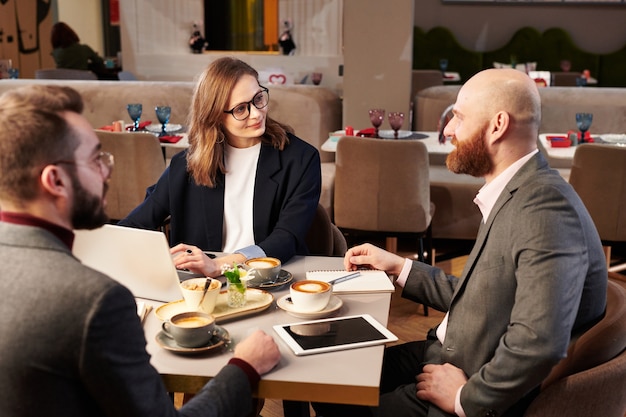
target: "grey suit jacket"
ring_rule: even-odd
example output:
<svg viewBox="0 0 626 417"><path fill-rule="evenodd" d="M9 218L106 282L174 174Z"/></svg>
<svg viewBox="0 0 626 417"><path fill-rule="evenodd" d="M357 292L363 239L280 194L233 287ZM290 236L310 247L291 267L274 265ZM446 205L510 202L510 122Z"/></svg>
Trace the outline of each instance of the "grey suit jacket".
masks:
<svg viewBox="0 0 626 417"><path fill-rule="evenodd" d="M599 237L592 221L583 204L571 186L564 181L556 171L550 169L544 157L539 152L517 172L499 197L485 224L481 226L475 244L460 278L445 275L441 270L415 262L402 295L444 311L449 310L449 319L445 340L433 361L452 364L462 369L470 379L461 392L461 403L468 416L522 415L523 407L513 405L539 385L556 363L565 356L572 333L584 329L601 317L605 309L607 277L606 263Z"/></svg>
<svg viewBox="0 0 626 417"><path fill-rule="evenodd" d="M49 415L66 417L75 416L243 416L251 411L251 390L246 373L236 366L228 365L190 402L178 412L174 408L157 371L150 365L143 329L137 316L134 298L127 289L108 277L81 264L55 236L40 228L0 222L0 342L0 408L2 416L17 417Z"/></svg>

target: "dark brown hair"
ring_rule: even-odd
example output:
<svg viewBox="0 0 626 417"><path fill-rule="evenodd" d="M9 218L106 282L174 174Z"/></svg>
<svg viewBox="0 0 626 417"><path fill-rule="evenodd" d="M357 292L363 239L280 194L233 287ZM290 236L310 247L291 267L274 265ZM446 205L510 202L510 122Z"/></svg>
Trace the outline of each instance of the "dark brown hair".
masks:
<svg viewBox="0 0 626 417"><path fill-rule="evenodd" d="M0 173L0 198L15 202L32 200L36 195L38 188L38 178L45 166L59 160L71 160L80 140L73 128L67 122L63 113L68 112L82 113L83 101L78 92L69 87L48 85L33 85L7 91L0 98Z"/></svg>
<svg viewBox="0 0 626 417"><path fill-rule="evenodd" d="M79 38L75 31L64 22L58 22L52 26L51 33L51 41L53 49L60 48L65 48L72 45L80 42Z"/></svg>

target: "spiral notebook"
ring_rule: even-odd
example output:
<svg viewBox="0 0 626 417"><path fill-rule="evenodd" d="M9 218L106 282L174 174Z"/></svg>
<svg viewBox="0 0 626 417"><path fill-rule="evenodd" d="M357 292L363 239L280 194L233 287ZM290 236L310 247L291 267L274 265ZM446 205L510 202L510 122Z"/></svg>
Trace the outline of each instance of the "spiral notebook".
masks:
<svg viewBox="0 0 626 417"><path fill-rule="evenodd" d="M361 275L353 279L338 283L333 286L333 292L341 294L367 293L372 292L394 292L395 288L389 276L384 271L378 270L360 270ZM306 272L306 279L318 280L327 282L350 273L344 270L316 270Z"/></svg>

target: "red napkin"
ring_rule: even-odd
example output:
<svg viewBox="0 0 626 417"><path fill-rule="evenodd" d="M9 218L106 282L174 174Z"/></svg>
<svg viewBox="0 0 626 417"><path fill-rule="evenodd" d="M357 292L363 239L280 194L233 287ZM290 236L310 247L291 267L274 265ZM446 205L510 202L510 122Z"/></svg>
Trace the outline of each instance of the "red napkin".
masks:
<svg viewBox="0 0 626 417"><path fill-rule="evenodd" d="M144 122L140 122L138 126L140 130L141 129L145 129L144 128L152 123L151 121L142 121ZM133 129L133 125L130 125L126 127L126 130L131 130Z"/></svg>
<svg viewBox="0 0 626 417"><path fill-rule="evenodd" d="M111 131L115 130L113 129L115 128L111 125L105 125L107 126L102 126L98 128L98 130Z"/></svg>
<svg viewBox="0 0 626 417"><path fill-rule="evenodd" d="M160 136L159 138L160 142L167 143L176 143L179 141L183 138L183 136L175 135L171 135L167 136Z"/></svg>
<svg viewBox="0 0 626 417"><path fill-rule="evenodd" d="M356 131L356 136L365 137L375 137L376 133L376 129L372 127L373 128L370 128L362 129L357 132Z"/></svg>

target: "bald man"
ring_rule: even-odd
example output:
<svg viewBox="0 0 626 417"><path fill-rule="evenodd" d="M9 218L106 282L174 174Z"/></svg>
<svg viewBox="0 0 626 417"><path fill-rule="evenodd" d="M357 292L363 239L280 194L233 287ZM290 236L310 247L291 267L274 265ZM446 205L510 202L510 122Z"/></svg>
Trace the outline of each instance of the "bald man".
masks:
<svg viewBox="0 0 626 417"><path fill-rule="evenodd" d="M398 276L397 284L404 288L401 296L447 312L441 324L430 332L428 340L402 344L386 350L382 376L380 406L375 409L360 407L345 408L323 404L315 404L320 416L329 417L336 415L425 416L521 416L538 391L538 387L554 365L565 357L569 342L600 319L606 306L607 268L599 237L590 216L574 190L548 164L536 145L541 116L540 98L534 82L525 74L516 70L490 69L476 74L460 89L453 111L454 115L443 131L456 148L447 158L447 166L452 172L482 177L487 181L474 200L483 217L475 244L460 278L448 275L438 268L398 256L368 244L351 248L344 257L347 270L366 264Z"/></svg>

